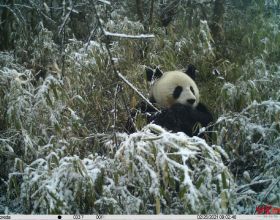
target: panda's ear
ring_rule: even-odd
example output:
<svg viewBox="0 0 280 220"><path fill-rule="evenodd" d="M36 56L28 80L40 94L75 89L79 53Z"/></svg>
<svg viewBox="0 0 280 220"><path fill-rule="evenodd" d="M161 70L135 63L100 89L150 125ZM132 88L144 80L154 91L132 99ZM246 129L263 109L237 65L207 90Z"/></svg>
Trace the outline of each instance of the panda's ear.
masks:
<svg viewBox="0 0 280 220"><path fill-rule="evenodd" d="M163 74L161 70L157 67L155 71L152 69L148 67L145 68L146 72L146 77L148 82L150 82L155 79L158 78L160 78Z"/></svg>
<svg viewBox="0 0 280 220"><path fill-rule="evenodd" d="M189 63L187 70L186 68L185 73L189 76L190 76L194 81L196 77L196 73L197 71L194 65L190 64Z"/></svg>
<svg viewBox="0 0 280 220"><path fill-rule="evenodd" d="M160 78L163 74L163 72L157 67L154 74L154 78Z"/></svg>
<svg viewBox="0 0 280 220"><path fill-rule="evenodd" d="M153 69L149 68L150 67L145 67L146 74L146 78L148 82L152 81L154 73Z"/></svg>

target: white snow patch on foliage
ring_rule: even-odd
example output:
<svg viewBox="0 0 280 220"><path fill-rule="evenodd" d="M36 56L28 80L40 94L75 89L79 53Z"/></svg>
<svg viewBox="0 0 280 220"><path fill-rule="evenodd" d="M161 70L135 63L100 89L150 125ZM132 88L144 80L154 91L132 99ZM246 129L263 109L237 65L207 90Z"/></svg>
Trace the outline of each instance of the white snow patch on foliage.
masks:
<svg viewBox="0 0 280 220"><path fill-rule="evenodd" d="M116 154L115 158L121 162L121 169L128 170L127 177L129 181L131 175L136 176L141 175L145 184L149 186L149 192L156 198L160 197L162 202L166 203L165 198L159 193L163 190L173 190L170 182L179 180L180 190L182 190L182 197L186 205L191 207L188 213L197 212L201 212L205 206L201 205L205 202L210 204L214 196L219 196L219 192L213 190L212 185L217 181L222 188L222 191L229 195L229 184L232 180L231 176L221 159L220 151L217 151L208 145L204 140L197 137L190 138L183 133L171 133L156 125L150 124L141 131L128 135L123 133L118 135L120 141L120 147ZM222 204L221 198L218 207L210 205L214 212L221 212ZM222 181L221 174L226 178ZM225 182L227 186L223 186L222 182ZM110 141L109 145L113 144ZM200 178L202 181L198 181Z"/></svg>
<svg viewBox="0 0 280 220"><path fill-rule="evenodd" d="M60 157L61 153L50 152L45 158L41 158L26 166L23 172L23 182L21 186L21 196L27 209L31 210L35 213L72 213L79 207L80 212L123 214L153 214L157 212L165 214L170 214L219 213L224 213L232 208L230 203L231 191L235 184L230 173L221 160L221 149L209 147L204 140L197 137L189 137L182 133L171 133L156 125L150 124L141 131L129 135L125 133L118 133L117 138L119 147L113 158L89 155L82 160L78 156ZM114 141L108 138L104 147L109 150L114 149L116 145ZM40 148L41 150L53 148L51 142ZM61 142L62 147L66 144Z"/></svg>
<svg viewBox="0 0 280 220"><path fill-rule="evenodd" d="M85 194L92 191L96 180L101 172L101 168L105 166L106 162L103 162L100 157L93 158L91 155L83 160L79 159L79 156L64 157L58 161L52 160L49 158L60 158L53 152L45 158L48 160L38 159L24 169L24 181L21 187L22 191L21 191L23 199L29 203L25 204L33 207L33 213L53 213L54 211L59 209L63 213L72 213L70 210L76 207L75 204L75 200L79 200ZM31 191L31 198L26 198L28 191Z"/></svg>
<svg viewBox="0 0 280 220"><path fill-rule="evenodd" d="M96 65L97 63L96 59L95 58L95 54L102 54L104 50L104 46L95 41L90 41L85 44L81 42L79 42L73 41L73 43L79 44L76 46L80 48L76 49L78 50L72 51L70 45L69 48L66 48L66 52L69 52L69 58L73 60L74 61L77 68L89 68Z"/></svg>

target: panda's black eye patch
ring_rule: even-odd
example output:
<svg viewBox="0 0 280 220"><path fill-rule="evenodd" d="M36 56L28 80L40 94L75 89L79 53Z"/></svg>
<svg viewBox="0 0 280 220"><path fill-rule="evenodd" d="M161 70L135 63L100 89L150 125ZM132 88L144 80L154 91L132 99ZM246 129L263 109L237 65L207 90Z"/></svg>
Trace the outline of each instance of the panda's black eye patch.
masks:
<svg viewBox="0 0 280 220"><path fill-rule="evenodd" d="M183 90L184 89L180 86L178 86L174 89L173 94L174 99L180 98L179 97L181 94Z"/></svg>
<svg viewBox="0 0 280 220"><path fill-rule="evenodd" d="M191 92L195 95L195 93L193 87L191 86L190 88Z"/></svg>

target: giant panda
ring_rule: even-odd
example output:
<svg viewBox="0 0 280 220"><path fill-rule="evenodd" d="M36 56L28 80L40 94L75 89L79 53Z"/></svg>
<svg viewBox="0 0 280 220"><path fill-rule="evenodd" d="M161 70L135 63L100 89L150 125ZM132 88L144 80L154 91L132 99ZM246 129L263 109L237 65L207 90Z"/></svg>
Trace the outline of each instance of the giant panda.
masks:
<svg viewBox="0 0 280 220"><path fill-rule="evenodd" d="M159 113L155 109L144 102L141 102L138 106L142 113L147 113L147 121L154 123L174 132L183 132L189 136L197 136L199 132L199 127L207 127L213 120L213 116L206 106L200 102L200 97L199 90L195 82L196 70L193 65L189 65L186 71L178 71L180 70L163 72L159 69L154 70L150 68L146 68L146 75L147 81L151 83L150 92L150 102L156 107L160 109ZM206 137L205 135L200 137Z"/></svg>

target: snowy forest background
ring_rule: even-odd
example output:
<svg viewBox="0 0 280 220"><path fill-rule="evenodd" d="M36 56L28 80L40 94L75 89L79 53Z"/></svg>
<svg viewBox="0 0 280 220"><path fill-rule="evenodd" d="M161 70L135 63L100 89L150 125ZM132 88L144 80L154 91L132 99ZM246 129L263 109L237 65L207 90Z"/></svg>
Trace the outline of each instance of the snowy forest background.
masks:
<svg viewBox="0 0 280 220"><path fill-rule="evenodd" d="M266 205L280 207L280 16L280 2L275 0L96 0L44 0L0 0L0 213L81 214L177 214L222 213L254 214L257 206ZM146 125L143 115L137 115L136 125L139 131L131 135L124 133L124 127L131 109L142 99L138 93L148 97L148 85L145 81L144 66L160 66L163 71L185 68L190 63L195 65L199 72L197 79L202 101L210 108L215 117L212 145L197 137L188 137L182 133L171 133L156 125Z"/></svg>

